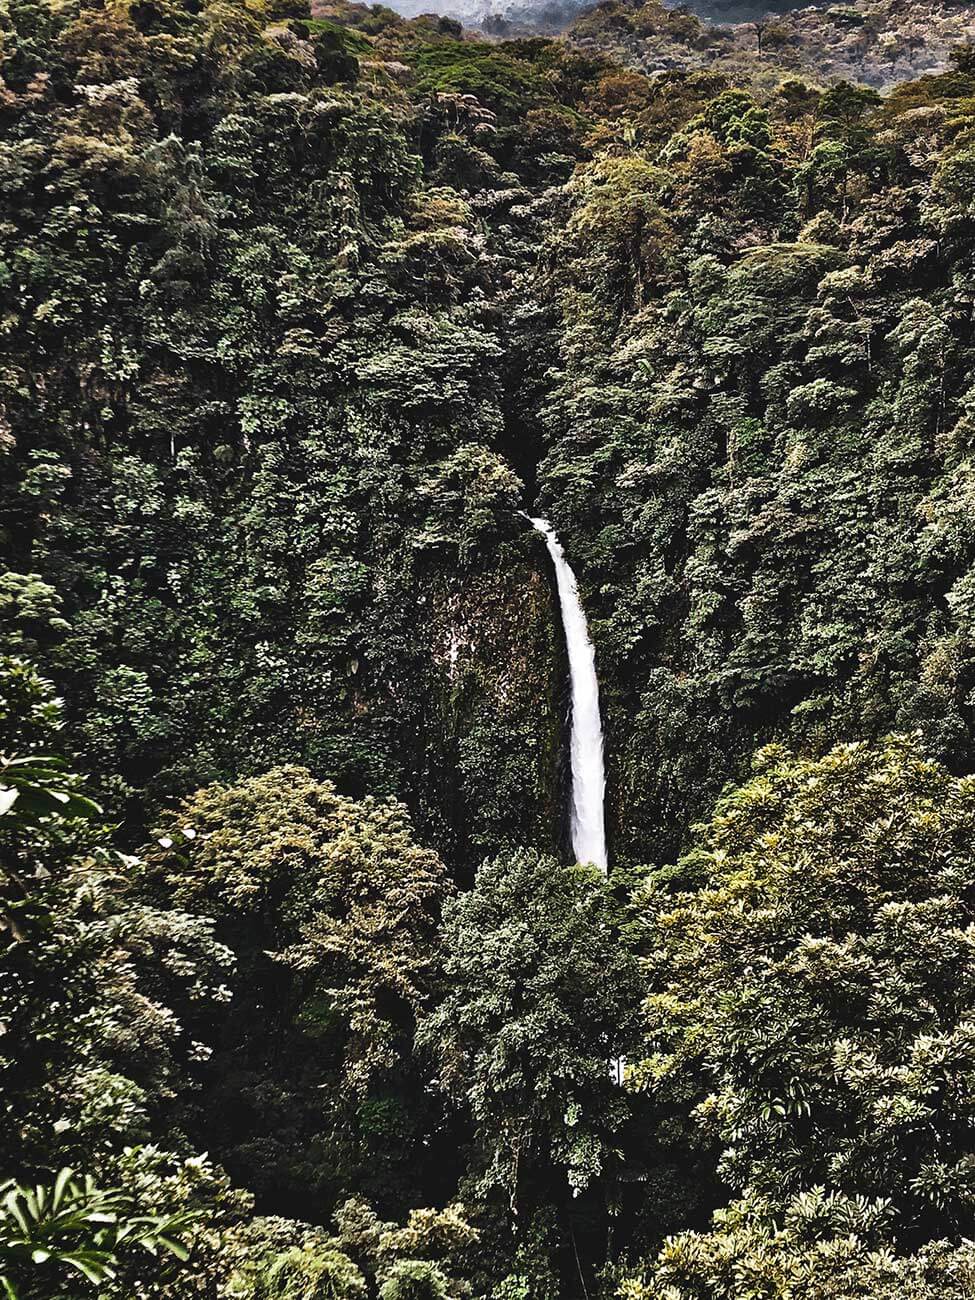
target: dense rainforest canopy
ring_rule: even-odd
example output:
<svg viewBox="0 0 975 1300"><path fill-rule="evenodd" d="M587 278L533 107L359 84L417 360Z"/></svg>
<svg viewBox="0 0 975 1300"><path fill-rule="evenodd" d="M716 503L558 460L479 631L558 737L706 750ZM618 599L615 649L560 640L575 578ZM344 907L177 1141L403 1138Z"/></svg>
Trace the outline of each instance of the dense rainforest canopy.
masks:
<svg viewBox="0 0 975 1300"><path fill-rule="evenodd" d="M975 1293L975 162L975 50L959 45L943 70L878 91L760 50L646 71L647 34L691 50L712 37L685 12L606 0L561 39L473 37L451 19L305 0L0 0L0 1180L0 1293L17 1300L865 1300L960 1300ZM610 876L573 861L566 833L566 654L545 543L520 513L549 516L578 575L598 664L606 743Z"/></svg>

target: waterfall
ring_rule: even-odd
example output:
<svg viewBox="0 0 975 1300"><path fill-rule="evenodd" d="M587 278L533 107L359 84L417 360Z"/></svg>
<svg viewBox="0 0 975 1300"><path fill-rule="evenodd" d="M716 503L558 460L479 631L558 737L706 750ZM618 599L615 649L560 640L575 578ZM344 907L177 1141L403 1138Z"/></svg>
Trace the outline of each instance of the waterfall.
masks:
<svg viewBox="0 0 975 1300"><path fill-rule="evenodd" d="M533 527L543 535L555 568L560 606L568 654L571 689L571 841L577 862L594 864L606 873L608 866L604 826L604 786L603 744L594 649L591 642L575 576L553 529L546 519L530 518Z"/></svg>

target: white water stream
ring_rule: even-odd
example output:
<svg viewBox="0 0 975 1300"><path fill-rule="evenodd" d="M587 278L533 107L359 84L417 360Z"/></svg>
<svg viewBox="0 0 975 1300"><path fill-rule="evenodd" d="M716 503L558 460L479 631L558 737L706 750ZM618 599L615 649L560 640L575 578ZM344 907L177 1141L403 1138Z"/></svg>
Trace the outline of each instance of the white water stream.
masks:
<svg viewBox="0 0 975 1300"><path fill-rule="evenodd" d="M571 690L571 837L574 854L580 863L591 863L606 873L608 865L604 823L604 794L605 786L602 733L594 649L589 637L586 618L579 595L577 582L553 528L544 518L530 518L533 527L543 535L555 568L558 592L568 654Z"/></svg>

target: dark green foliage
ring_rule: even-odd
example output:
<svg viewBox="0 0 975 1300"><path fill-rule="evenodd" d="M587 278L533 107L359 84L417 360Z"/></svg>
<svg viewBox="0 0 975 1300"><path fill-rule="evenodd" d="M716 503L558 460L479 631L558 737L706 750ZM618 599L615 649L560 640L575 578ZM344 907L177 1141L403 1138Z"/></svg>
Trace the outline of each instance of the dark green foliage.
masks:
<svg viewBox="0 0 975 1300"><path fill-rule="evenodd" d="M354 792L406 793L440 844L465 858L464 806L448 810L418 777L429 763L458 782L455 723L443 713L450 604L465 597L455 564L490 575L509 597L531 580L520 555L498 546L516 533L521 484L496 451L504 431L502 345L496 283L520 253L507 230L486 241L464 196L425 192L411 143L413 110L402 94L387 102L340 88L369 42L332 24L281 22L282 15L214 3L197 11L162 4L150 23L124 5L58 14L44 51L51 78L12 97L10 133L0 156L10 308L2 379L4 514L13 568L5 604L33 642L41 636L77 714L79 760L96 771L110 806L137 825L147 816L145 800L284 761L307 761ZM431 150L447 139L514 202L523 192L482 146L459 141L449 109L423 129ZM502 701L471 700L461 727L510 727ZM487 832L494 845L526 833L510 804ZM523 633L543 642L551 626L547 601ZM527 775L550 806L552 777L533 764ZM74 78L86 89L68 103L56 93L57 78ZM416 623L435 586L445 603Z"/></svg>
<svg viewBox="0 0 975 1300"><path fill-rule="evenodd" d="M171 1008L175 1001L219 1001L231 955L214 941L209 921L177 912L163 914L132 895L130 881L135 860L113 849L83 782L61 759L29 757L4 767L8 795L0 821L0 1107L3 1118L5 1182L0 1220L0 1269L8 1295L40 1300L84 1293L89 1283L104 1285L111 1300L129 1300L133 1279L146 1273L145 1252L164 1255L152 1266L162 1294L177 1284L190 1235L205 1218L215 1231L224 1213L247 1204L206 1161L184 1151L180 1133L169 1132L175 1152L144 1145L168 1114L177 1091L192 1086L194 1063L208 1049L186 1037ZM5 660L0 667L4 733L26 752L55 743L61 712L48 684L22 660ZM213 1277L213 1250L205 1248L199 1265L201 1285ZM90 1171L77 1180L64 1162Z"/></svg>
<svg viewBox="0 0 975 1300"><path fill-rule="evenodd" d="M887 48L896 67L912 55L910 14L880 40L887 5L809 10L730 35L653 1L610 0L577 19L571 41L475 39L449 17L301 0L13 0L0 6L0 876L0 1105L13 1285L25 1296L124 1300L610 1300L834 1300L968 1295L971 1288L972 789L975 665L974 394L975 92L971 50L884 97L838 75ZM520 511L550 513L579 577L595 645L607 737L611 880L566 862L565 665L548 555ZM28 1193L70 1166L94 1181L58 1183L66 1231L20 1222ZM814 79L802 33L840 33ZM960 19L937 12L926 49L942 48Z"/></svg>
<svg viewBox="0 0 975 1300"><path fill-rule="evenodd" d="M954 304L964 283L972 230L962 190L971 83L947 78L930 87L924 103L946 96L966 128L943 152L921 124L921 93L885 104L879 131L872 96L841 85L807 105L802 117L816 142L804 159L795 154L794 128L740 92L725 93L684 127L645 170L655 217L640 226L627 263L613 277L594 284L594 269L612 264L630 218L606 196L608 164L599 158L571 181L569 227L580 235L545 279L563 320L561 366L545 412L550 448L539 472L544 502L567 536L589 597L609 725L610 788L619 856L662 860L729 777L740 776L755 745L778 736L817 750L847 736L877 737L892 727L920 727L933 751L955 766L971 762L970 655L966 613L972 538L954 522L970 492L968 389L971 343Z"/></svg>
<svg viewBox="0 0 975 1300"><path fill-rule="evenodd" d="M52 1186L21 1187L10 1181L0 1187L0 1287L9 1300L64 1296L65 1280L78 1275L97 1286L117 1275L120 1254L140 1251L153 1255L168 1252L184 1262L190 1257L185 1238L198 1215L186 1212L162 1218L155 1216L137 1216L121 1194L100 1192L90 1177L79 1181L70 1169L61 1169Z"/></svg>
<svg viewBox="0 0 975 1300"><path fill-rule="evenodd" d="M146 1138L148 1117L170 1097L173 1074L184 1067L194 1044L178 1042L181 1030L164 1000L189 986L194 1000L215 997L231 955L213 941L211 923L182 913L164 915L132 898L125 885L133 861L109 847L105 829L90 819L98 807L84 796L82 782L54 759L35 760L16 769L23 784L10 787L18 796L5 810L1 819L3 922L0 962L4 975L0 997L0 1070L8 1168L21 1172L43 1167L56 1149L61 1157L91 1168L94 1151ZM41 700L53 704L43 682L38 684ZM13 661L13 677L21 675L24 665ZM46 731L55 731L53 717L47 718Z"/></svg>
<svg viewBox="0 0 975 1300"><path fill-rule="evenodd" d="M448 1300L447 1282L440 1270L433 1265L422 1261L402 1261L394 1265L379 1292L379 1300Z"/></svg>
<svg viewBox="0 0 975 1300"><path fill-rule="evenodd" d="M248 1294L267 1300L355 1300L366 1295L365 1283L361 1275L349 1259L340 1252L327 1246L317 1249L307 1246L289 1248L270 1260Z"/></svg>
<svg viewBox="0 0 975 1300"><path fill-rule="evenodd" d="M475 1195L505 1207L521 1237L552 1214L561 1219L552 1243L564 1242L570 1199L586 1192L587 1232L597 1232L608 1192L618 1175L623 1131L631 1121L631 1109L611 1080L611 1067L634 1040L639 968L618 937L618 909L600 874L594 868L561 865L554 859L523 852L483 865L471 891L447 905L443 927L445 991L436 1009L421 1024L419 1038L436 1067L439 1086L471 1117L475 1142L470 1174Z"/></svg>
<svg viewBox="0 0 975 1300"><path fill-rule="evenodd" d="M199 1105L200 1140L268 1204L322 1220L348 1183L400 1209L404 1189L444 1157L439 1144L430 1149L430 1117L411 1059L414 1028L439 987L437 923L449 886L437 855L415 844L404 808L391 802L348 800L301 769L291 768L197 793L160 827L146 855L146 880L158 901L210 918L217 938L236 954L233 999L224 1013L203 1023L198 1032L215 1046Z"/></svg>
<svg viewBox="0 0 975 1300"><path fill-rule="evenodd" d="M760 754L752 781L722 798L696 849L673 871L651 878L639 897L652 988L647 1005L650 1056L635 1072L635 1083L652 1094L690 1095L697 1119L720 1152L718 1172L740 1200L717 1218L711 1235L683 1235L666 1246L657 1279L677 1286L676 1296L736 1296L742 1268L765 1280L757 1294L782 1296L791 1277L802 1294L843 1294L843 1279L859 1270L882 1295L885 1265L867 1255L894 1239L907 1252L955 1237L968 1215L972 1197L969 1143L975 978L972 927L975 896L975 784L928 761L905 739L878 749L848 744L817 760L798 760L774 748ZM962 1251L956 1265L970 1280L972 1259ZM919 1260L904 1268L926 1273ZM711 1269L721 1281L704 1284Z"/></svg>

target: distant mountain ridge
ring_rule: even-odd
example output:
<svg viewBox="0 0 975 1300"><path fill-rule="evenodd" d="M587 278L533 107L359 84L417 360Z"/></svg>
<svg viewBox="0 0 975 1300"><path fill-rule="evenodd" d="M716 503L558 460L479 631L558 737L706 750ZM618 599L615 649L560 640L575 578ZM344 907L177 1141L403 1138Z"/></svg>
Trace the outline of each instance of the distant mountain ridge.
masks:
<svg viewBox="0 0 975 1300"><path fill-rule="evenodd" d="M737 82L775 83L783 77L798 76L824 84L845 79L882 90L900 82L945 69L952 48L975 42L975 7L950 0L855 0L851 3L796 8L723 25L703 20L684 7L670 9L655 0L603 0L570 23L565 35L576 44L609 52L630 66L646 73L675 69L717 71Z"/></svg>
<svg viewBox="0 0 975 1300"><path fill-rule="evenodd" d="M588 6L572 0L515 0L503 5L494 0L398 0L392 9L407 18L433 16L497 38L559 34L583 49L608 53L629 67L645 73L704 70L718 72L739 84L775 86L783 77L800 77L823 85L845 79L882 90L906 80L946 69L952 47L975 43L975 6L955 0L853 0L849 3L790 7L774 0L703 0L673 7L658 0L601 0ZM324 14L333 9L326 1L312 7ZM385 5L372 6L373 13L391 13Z"/></svg>

